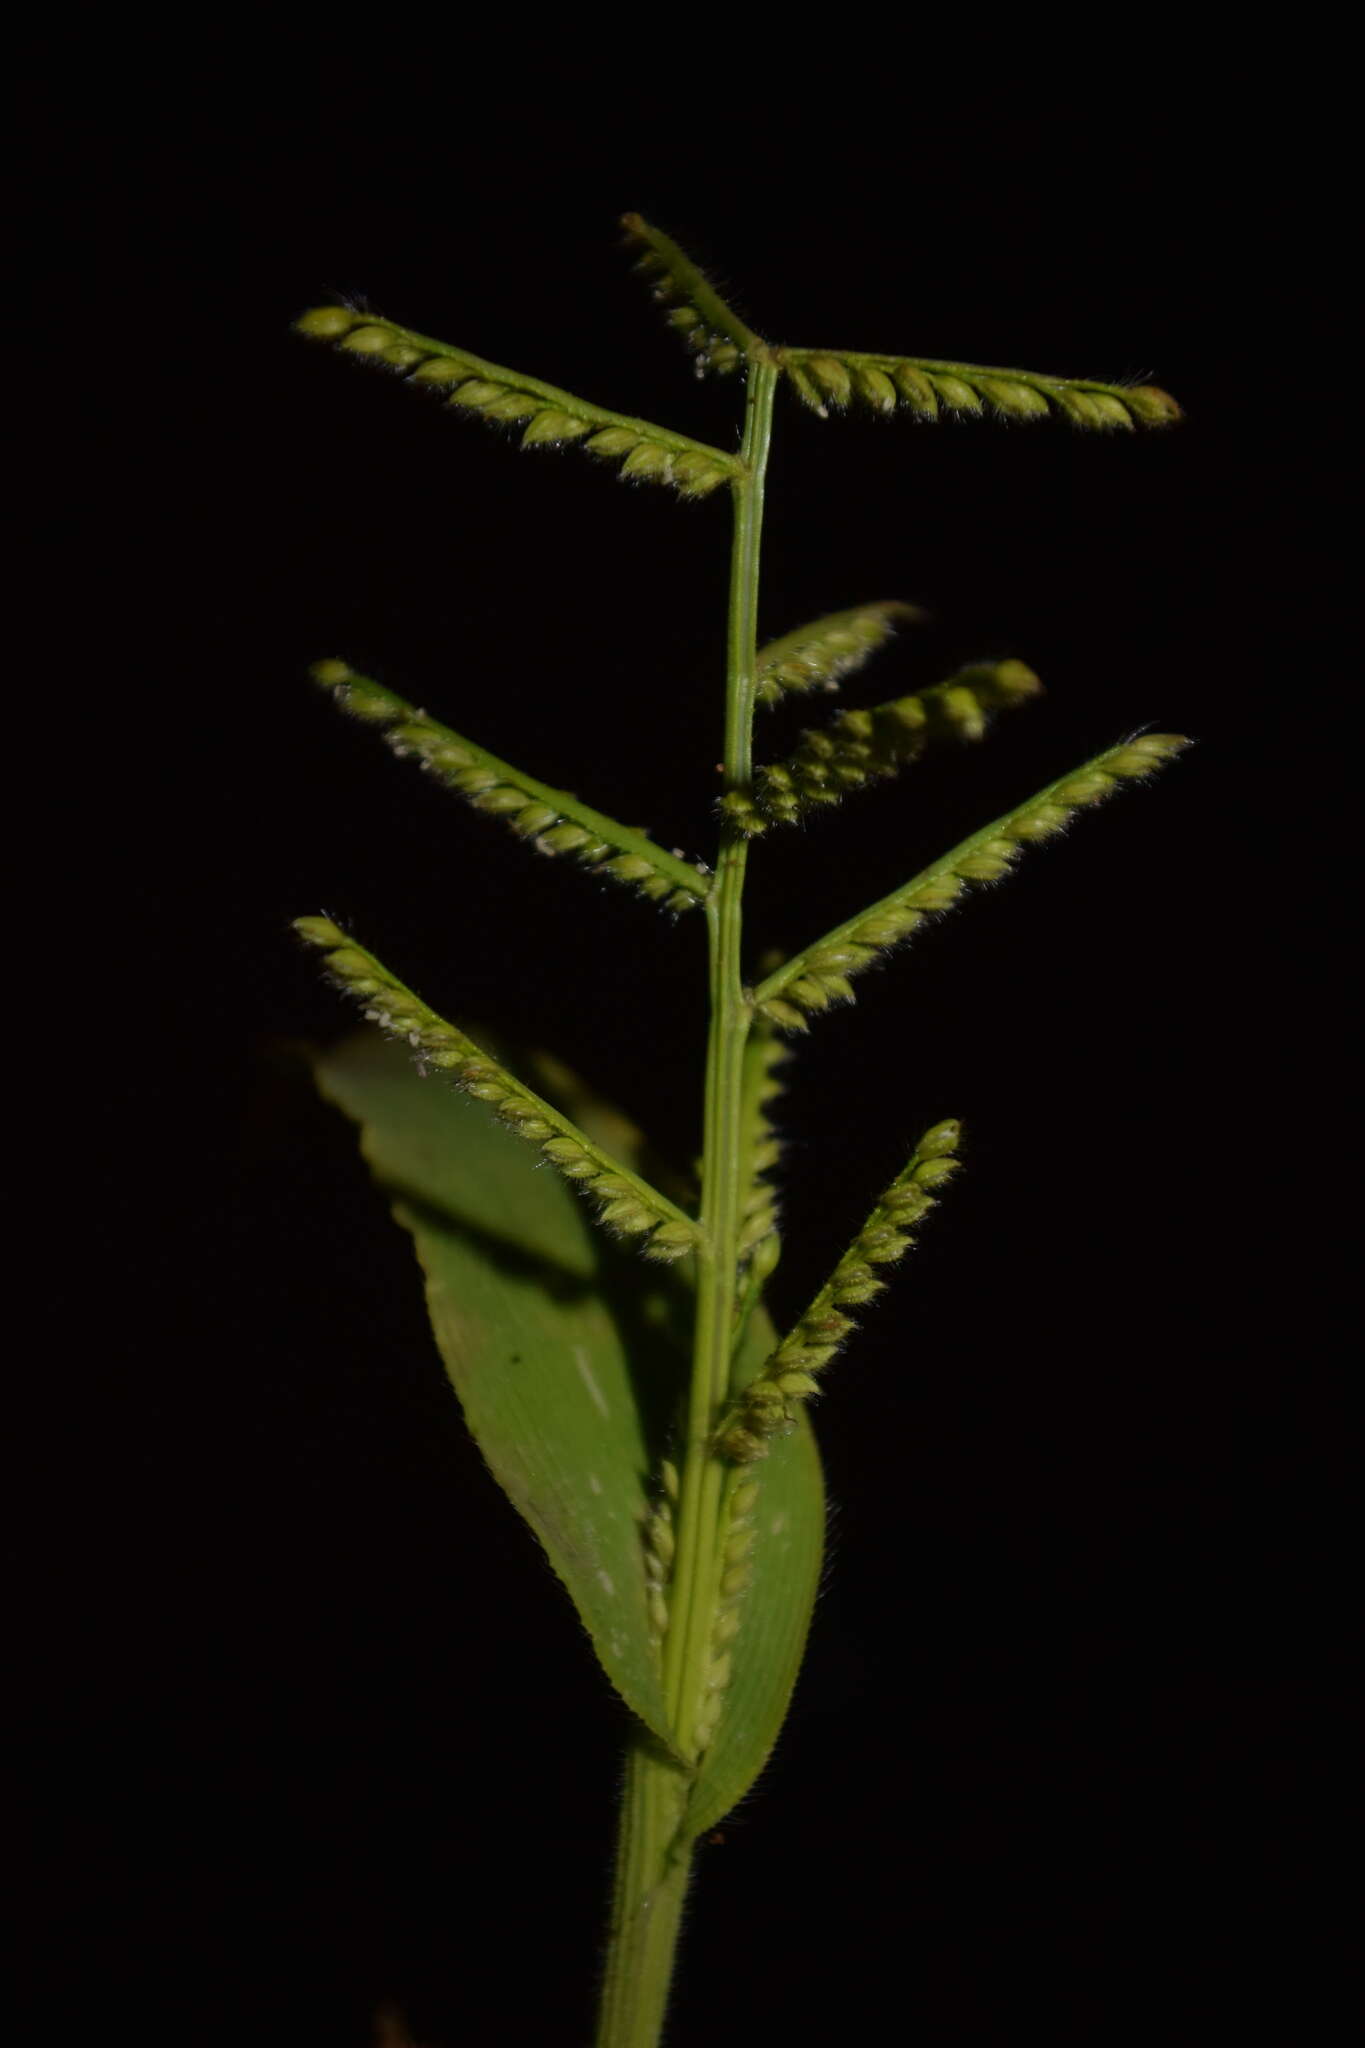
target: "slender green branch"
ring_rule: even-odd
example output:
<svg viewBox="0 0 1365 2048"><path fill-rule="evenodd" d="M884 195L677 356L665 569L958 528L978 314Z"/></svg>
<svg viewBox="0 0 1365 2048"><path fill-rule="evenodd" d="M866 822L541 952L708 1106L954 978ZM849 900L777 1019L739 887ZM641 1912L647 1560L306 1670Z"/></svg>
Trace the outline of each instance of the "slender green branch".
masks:
<svg viewBox="0 0 1365 2048"><path fill-rule="evenodd" d="M712 882L700 869L656 844L644 833L624 826L567 792L534 779L340 660L326 660L312 665L312 679L331 691L343 712L379 729L395 755L416 757L441 783L467 798L475 808L503 817L513 830L547 855L567 854L677 911L705 900Z"/></svg>
<svg viewBox="0 0 1365 2048"><path fill-rule="evenodd" d="M704 1166L701 1215L706 1251L700 1262L688 1444L683 1470L673 1624L664 1648L666 1690L678 1745L688 1755L702 1702L699 1678L707 1666L722 1469L709 1443L718 1408L727 1390L734 1319L742 1207L740 1176L744 1049L752 1016L741 976L742 900L748 847L742 835L726 829L722 838L715 889L707 908L711 939L711 1025L708 1043ZM737 488L729 615L724 769L727 787L742 786L751 778L759 566L764 484L776 377L775 367L761 361L750 368L743 451L747 477Z"/></svg>

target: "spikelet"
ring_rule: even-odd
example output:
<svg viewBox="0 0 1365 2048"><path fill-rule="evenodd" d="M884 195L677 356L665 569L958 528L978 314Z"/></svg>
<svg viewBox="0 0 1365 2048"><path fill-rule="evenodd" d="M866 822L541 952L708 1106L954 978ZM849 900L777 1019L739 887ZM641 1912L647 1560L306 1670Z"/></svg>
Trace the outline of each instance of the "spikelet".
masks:
<svg viewBox="0 0 1365 2048"><path fill-rule="evenodd" d="M596 457L619 463L622 477L673 486L683 497L700 498L744 472L737 457L662 427L601 408L546 383L456 349L393 323L343 306L324 306L305 313L294 323L297 333L333 345L347 355L398 374L414 387L441 394L450 407L480 414L492 423L520 427L521 446L557 446L572 442Z"/></svg>
<svg viewBox="0 0 1365 2048"><path fill-rule="evenodd" d="M1036 673L1017 660L968 665L946 682L881 705L842 712L825 729L805 731L795 752L781 763L759 768L746 807L721 800L721 807L748 836L756 836L776 824L794 824L814 808L832 805L870 781L894 777L903 767L917 760L931 741L945 735L972 741L984 736L990 712L1019 704L1042 690Z"/></svg>
<svg viewBox="0 0 1365 2048"><path fill-rule="evenodd" d="M929 1190L943 1184L958 1169L955 1154L960 1138L960 1123L949 1120L934 1125L920 1140L905 1169L886 1189L830 1278L720 1424L715 1440L717 1450L745 1465L767 1455L769 1440L791 1425L795 1404L819 1391L818 1374L840 1350L857 1323L848 1310L864 1306L885 1289L880 1269L904 1257L922 1220L937 1203Z"/></svg>
<svg viewBox="0 0 1365 2048"><path fill-rule="evenodd" d="M640 251L635 270L650 282L653 298L668 309L667 322L693 354L696 375L734 372L763 343L722 299L708 279L673 240L645 221L638 213L626 213L621 221L628 245Z"/></svg>
<svg viewBox="0 0 1365 2048"><path fill-rule="evenodd" d="M752 993L757 1012L785 1031L806 1031L809 1015L855 997L849 980L908 937L927 915L949 908L969 885L994 881L1006 875L1023 847L1064 830L1076 811L1111 796L1125 781L1149 775L1190 743L1182 735L1142 734L1092 759L970 837L894 892L829 933L768 976Z"/></svg>
<svg viewBox="0 0 1365 2048"><path fill-rule="evenodd" d="M1181 418L1179 405L1168 393L1151 384L1108 384L1092 380L1063 379L1031 372L870 353L787 348L774 351L795 391L821 417L856 403L883 414L905 411L925 421L948 415L979 415L988 410L999 418L1026 420L1054 414L1083 429L1107 431L1169 424Z"/></svg>
<svg viewBox="0 0 1365 2048"><path fill-rule="evenodd" d="M697 1248L702 1234L696 1224L657 1190L597 1146L568 1119L523 1084L461 1032L443 1020L333 921L323 917L296 918L293 928L304 941L322 950L326 971L343 991L363 1004L365 1017L411 1048L422 1070L436 1069L489 1108L506 1125L539 1149L543 1156L598 1206L599 1220L614 1233L631 1240L649 1258L670 1262Z"/></svg>
<svg viewBox="0 0 1365 2048"><path fill-rule="evenodd" d="M688 862L656 845L643 833L621 825L563 791L549 787L522 773L342 661L330 659L315 663L309 671L314 681L331 692L345 713L379 730L396 756L413 757L438 781L466 798L474 808L501 817L517 834L546 855L565 854L676 912L703 901L710 886L707 876Z"/></svg>
<svg viewBox="0 0 1365 2048"><path fill-rule="evenodd" d="M756 1513L761 1488L750 1473L735 1473L727 1488L718 1543L718 1574L713 1594L711 1634L695 1709L693 1744L698 1755L711 1745L720 1721L726 1692L732 1675L733 1647L742 1623L742 1607L752 1577L751 1554L757 1532Z"/></svg>

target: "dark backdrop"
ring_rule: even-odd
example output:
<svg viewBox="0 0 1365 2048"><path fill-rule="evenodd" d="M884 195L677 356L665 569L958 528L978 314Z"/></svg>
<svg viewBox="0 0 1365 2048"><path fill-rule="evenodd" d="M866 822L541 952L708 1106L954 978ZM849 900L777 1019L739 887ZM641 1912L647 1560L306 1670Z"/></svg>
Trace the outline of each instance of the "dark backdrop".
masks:
<svg viewBox="0 0 1365 2048"><path fill-rule="evenodd" d="M1092 115L1018 89L898 87L833 131L789 81L756 107L737 86L667 94L582 66L563 82L472 54L452 26L421 88L319 49L217 75L209 58L176 102L87 132L56 96L45 132L69 175L59 285L97 284L118 377L73 356L66 389L84 432L43 511L59 551L90 547L91 597L53 622L90 749L82 932L116 1054L92 1100L106 1160L84 1228L106 1279L62 1283L82 1374L37 1561L62 1588L39 1621L42 1721L60 1759L39 1841L61 1905L48 2021L99 1986L106 2012L182 2039L363 2044L385 1999L427 2044L585 2041L606 1895L621 1719L560 1590L470 1446L426 1332L415 1269L338 1120L312 1100L301 1051L349 1023L287 935L291 916L326 907L451 1014L554 1046L685 1161L699 1143L702 931L523 850L341 722L303 679L308 660L339 652L517 761L699 855L710 851L728 541L726 499L685 506L566 454L527 454L289 336L295 312L345 291L418 328L726 446L738 432L734 385L695 383L618 247L617 215L636 206L686 242L766 334L1164 382L1187 408L1178 431L1113 439L1039 427L816 421L780 398L762 589L765 632L856 600L905 595L932 608L848 693L872 702L979 655L1019 654L1044 676L1045 701L754 858L753 929L792 947L1063 769L1144 724L1192 733L1199 747L926 933L803 1045L783 1112L792 1182L775 1307L792 1315L924 1125L960 1114L968 1168L818 1410L832 1502L830 1566L789 1728L759 1789L702 1855L675 2017L678 2048L815 2025L831 2041L1204 2040L1235 2012L1305 2014L1326 1939L1314 1873L1330 1796L1314 1731L1332 1702L1310 1598L1333 1539L1331 1343L1289 1281L1288 1161L1324 1102L1274 1051L1299 970L1303 880L1274 833L1286 772L1266 614L1285 590L1294 451L1261 340L1300 227L1252 122L1183 85Z"/></svg>

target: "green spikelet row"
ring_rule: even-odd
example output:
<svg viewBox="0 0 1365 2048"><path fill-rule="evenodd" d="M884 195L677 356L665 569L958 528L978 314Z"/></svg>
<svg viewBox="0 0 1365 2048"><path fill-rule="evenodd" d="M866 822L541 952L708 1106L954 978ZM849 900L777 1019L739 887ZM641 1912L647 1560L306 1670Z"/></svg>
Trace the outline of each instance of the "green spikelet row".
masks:
<svg viewBox="0 0 1365 2048"><path fill-rule="evenodd" d="M702 1696L693 1731L698 1754L708 1748L715 1736L732 1675L733 1645L741 1627L743 1602L752 1576L750 1556L757 1533L756 1514L760 1491L757 1481L744 1473L730 1486L719 1548L719 1578L715 1589L709 1653L701 1678Z"/></svg>
<svg viewBox="0 0 1365 2048"><path fill-rule="evenodd" d="M896 601L883 601L843 610L808 623L759 650L756 665L756 702L771 708L787 695L836 689L842 677L860 668L895 632L899 623L923 620L925 614L916 606Z"/></svg>
<svg viewBox="0 0 1365 2048"><path fill-rule="evenodd" d="M629 245L642 251L634 269L650 281L653 299L669 309L666 320L693 355L697 376L710 372L729 373L737 369L751 352L764 346L760 338L739 319L697 265L671 239L645 221L638 213L628 213L620 220Z"/></svg>
<svg viewBox="0 0 1365 2048"><path fill-rule="evenodd" d="M633 1240L645 1256L671 1262L699 1246L699 1227L661 1193L592 1143L585 1134L430 1008L332 920L320 916L295 919L293 929L306 942L322 950L326 970L340 988L363 1005L365 1017L412 1048L421 1067L441 1071L475 1099L485 1102L501 1121L540 1150L544 1157L599 1206L599 1220L614 1233Z"/></svg>
<svg viewBox="0 0 1365 2048"><path fill-rule="evenodd" d="M340 660L323 660L309 670L314 681L331 692L338 706L348 715L379 730L396 756L416 758L426 772L484 812L500 818L544 855L566 855L626 885L675 913L703 901L710 886L708 877L685 860L655 845L645 834L622 826L565 792L539 783Z"/></svg>
<svg viewBox="0 0 1365 2048"><path fill-rule="evenodd" d="M768 1113L768 1105L784 1091L777 1070L791 1055L768 1019L756 1019L745 1046L741 1104L741 1172L743 1188L739 1253L745 1257L776 1231L778 1211L776 1192L766 1177L780 1161L782 1148Z"/></svg>
<svg viewBox="0 0 1365 2048"><path fill-rule="evenodd" d="M787 1031L806 1031L809 1015L855 998L849 979L908 937L927 915L950 908L969 884L993 882L1006 875L1024 847L1063 831L1075 812L1110 797L1125 781L1148 776L1190 743L1180 735L1145 734L1105 752L1047 787L1023 805L979 831L895 891L791 959L758 986L753 997L758 1013Z"/></svg>
<svg viewBox="0 0 1365 2048"><path fill-rule="evenodd" d="M677 1469L668 1459L662 1462L660 1497L646 1518L642 1533L645 1561L646 1593L651 1633L657 1644L661 1644L669 1625L668 1590L671 1581L676 1546L673 1522L680 1489Z"/></svg>
<svg viewBox="0 0 1365 2048"><path fill-rule="evenodd" d="M984 735L991 712L1014 706L1041 692L1042 685L1034 672L1018 660L966 666L945 683L877 706L843 711L826 728L804 732L798 747L785 762L758 768L751 792L735 789L720 800L719 809L748 836L757 836L775 825L796 823L812 808L831 805L872 780L893 778L902 768L918 759L932 740L944 736L975 741Z"/></svg>
<svg viewBox="0 0 1365 2048"><path fill-rule="evenodd" d="M820 415L858 403L886 415L901 409L922 420L989 413L1001 418L1025 421L1055 414L1086 430L1110 431L1171 424L1181 417L1179 405L1167 392L1151 384L1128 385L1052 377L1031 372L862 352L783 349L776 351L791 384L803 401Z"/></svg>
<svg viewBox="0 0 1365 2048"><path fill-rule="evenodd" d="M954 1155L960 1140L960 1123L950 1120L935 1124L920 1140L905 1169L887 1188L828 1281L724 1419L715 1437L718 1450L743 1465L766 1456L770 1439L790 1426L794 1403L819 1392L817 1376L841 1348L856 1325L848 1310L866 1305L886 1287L879 1269L902 1258L913 1242L913 1232L936 1203L929 1190L945 1183L959 1167Z"/></svg>
<svg viewBox="0 0 1365 2048"><path fill-rule="evenodd" d="M619 464L621 477L671 486L686 498L701 498L743 472L736 457L659 426L610 411L522 373L505 368L375 316L334 304L306 311L295 323L297 333L333 345L349 356L400 375L412 386L442 394L451 407L478 414L495 425L520 426L522 447L578 444L589 454Z"/></svg>

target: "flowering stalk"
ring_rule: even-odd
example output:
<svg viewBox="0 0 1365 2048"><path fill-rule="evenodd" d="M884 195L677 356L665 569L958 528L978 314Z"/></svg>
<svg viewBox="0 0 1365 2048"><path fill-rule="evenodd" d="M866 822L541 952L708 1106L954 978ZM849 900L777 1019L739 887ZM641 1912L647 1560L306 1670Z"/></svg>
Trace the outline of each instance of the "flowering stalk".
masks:
<svg viewBox="0 0 1365 2048"><path fill-rule="evenodd" d="M927 690L845 709L757 770L752 756L755 711L848 681L918 612L897 600L865 604L821 618L758 647L759 578L767 469L779 384L826 417L854 401L926 423L948 414L1063 419L1085 429L1167 425L1179 410L1156 386L1116 386L899 355L772 346L739 317L678 244L633 213L623 223L640 268L701 373L734 374L746 394L738 453L621 414L370 313L335 305L304 314L297 329L542 447L572 444L691 499L729 489L731 530L719 841L714 868L690 861L518 768L338 658L316 663L313 678L393 749L533 846L625 883L671 912L700 907L707 932L709 992L699 1205L693 1215L647 1177L630 1126L569 1087L570 1116L444 1019L329 917L295 921L335 982L428 1074L462 1091L459 1115L439 1087L421 1099L372 1048L326 1056L319 1069L325 1092L364 1125L367 1156L418 1246L438 1345L490 1467L543 1543L632 1716L597 2048L655 2048L663 2025L694 1844L755 1782L784 1720L819 1579L824 1506L807 1405L957 1165L958 1122L932 1125L794 1326L779 1339L763 1299L779 1253L776 1137L769 1116L786 1034L853 994L852 979L972 886L1003 878L1024 846L1060 832L1077 813L1162 765L1187 742L1152 732L1122 742L1060 778L798 953L746 979L745 884L751 849L774 827L797 822L918 761L935 738L982 739L993 713L1031 698L1042 686L1021 661L975 663ZM667 1460L646 1447L638 1380L660 1368L653 1355L628 1358L582 1218L549 1174L523 1178L510 1133L592 1203L596 1223L684 1276L664 1305L690 1318L690 1354L679 1436ZM556 1290L536 1286L536 1255L498 1264L483 1251L499 1201L504 1236L526 1215L580 1284ZM458 1195L473 1191L481 1236L462 1231Z"/></svg>

